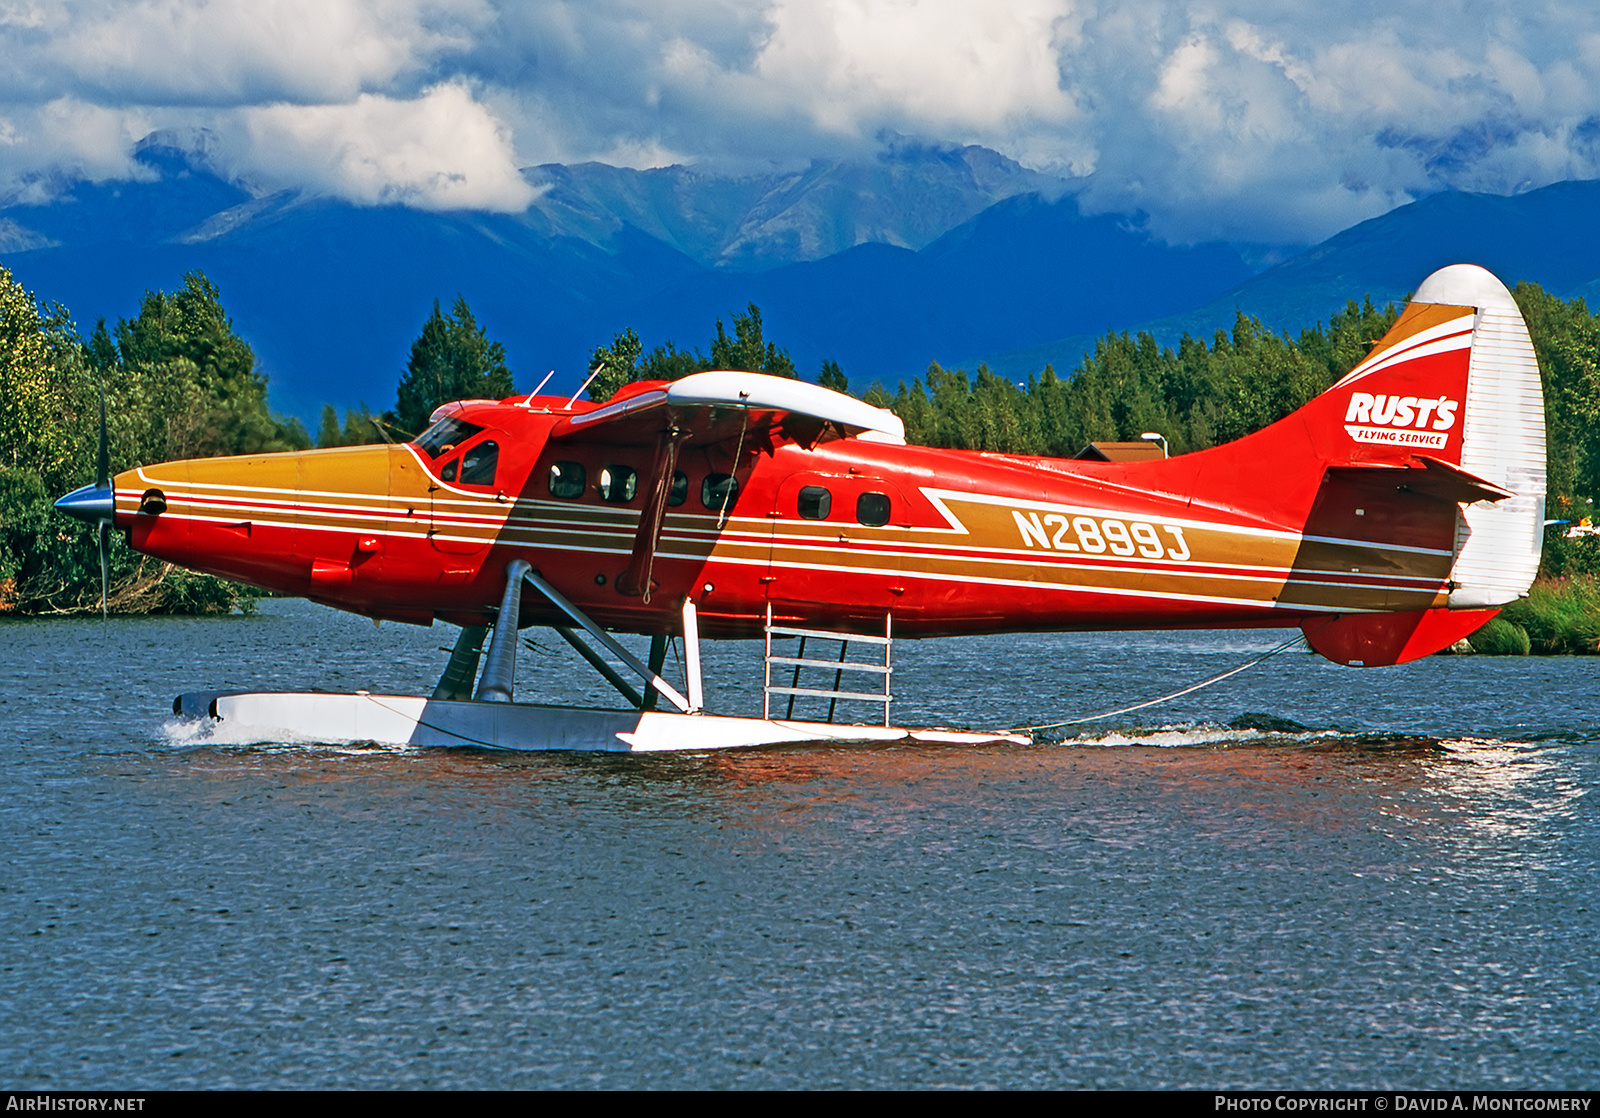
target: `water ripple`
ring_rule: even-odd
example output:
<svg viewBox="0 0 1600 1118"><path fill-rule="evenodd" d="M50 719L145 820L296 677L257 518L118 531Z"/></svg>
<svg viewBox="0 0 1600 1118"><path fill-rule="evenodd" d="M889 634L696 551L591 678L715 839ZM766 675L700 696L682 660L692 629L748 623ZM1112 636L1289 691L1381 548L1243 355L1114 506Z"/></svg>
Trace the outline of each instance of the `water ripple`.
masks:
<svg viewBox="0 0 1600 1118"><path fill-rule="evenodd" d="M0 1055L16 1089L626 1087L1589 1088L1600 1070L1600 832L1589 797L1600 783L1600 736L1587 722L1592 662L1454 657L1362 673L1287 654L1148 718L1009 747L805 747L649 758L243 742L160 720L178 690L238 686L426 691L443 661L441 633L371 624L298 603L269 603L263 617L213 622L7 624L0 654L14 684L0 700L0 916L8 930ZM1277 643L1236 632L929 642L895 650L902 721L973 726L1034 725L1168 692ZM734 712L759 704L759 651L715 648L713 702ZM570 665L531 657L528 670L570 698L587 693Z"/></svg>

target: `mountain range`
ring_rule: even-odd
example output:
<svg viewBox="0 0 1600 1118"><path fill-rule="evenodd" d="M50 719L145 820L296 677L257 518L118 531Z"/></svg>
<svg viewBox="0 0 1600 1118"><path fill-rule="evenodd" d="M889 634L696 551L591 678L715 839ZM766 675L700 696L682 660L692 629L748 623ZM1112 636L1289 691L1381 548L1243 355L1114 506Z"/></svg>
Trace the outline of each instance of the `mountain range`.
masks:
<svg viewBox="0 0 1600 1118"><path fill-rule="evenodd" d="M462 294L491 337L504 343L520 388L530 389L553 367L552 389L576 390L590 350L627 326L637 329L646 346L706 347L716 322L759 304L767 334L813 377L824 358L837 359L856 388L918 376L930 361L970 369L982 360L1017 380L1049 363L1066 372L1106 330L1149 330L1163 341L1228 327L1240 309L1288 331L1321 321L1351 298L1400 299L1436 266L1463 259L1483 264L1510 283L1529 278L1562 296L1600 297L1600 182L1567 182L1512 197L1449 193L1429 197L1341 232L1262 271L1250 267L1262 246L1163 244L1137 215L1084 214L1069 180L1039 174L983 148L891 143L876 159L733 177L682 167L640 171L595 164L539 166L523 172L540 193L520 214L441 213L354 204L292 192L262 193L215 173L200 146L158 133L140 145L141 181L76 184L49 203L0 207L0 262L42 299L64 303L86 331L95 319L134 315L143 290L175 287L186 270L201 269L217 284L237 328L260 355L276 409L313 421L321 404L388 406L411 344L436 300L446 307Z"/></svg>

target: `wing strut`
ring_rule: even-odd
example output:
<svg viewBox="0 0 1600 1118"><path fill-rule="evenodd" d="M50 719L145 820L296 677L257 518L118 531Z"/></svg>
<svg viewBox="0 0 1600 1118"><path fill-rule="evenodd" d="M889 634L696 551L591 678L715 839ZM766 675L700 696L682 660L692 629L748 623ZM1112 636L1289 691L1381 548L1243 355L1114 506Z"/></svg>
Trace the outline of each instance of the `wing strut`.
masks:
<svg viewBox="0 0 1600 1118"><path fill-rule="evenodd" d="M576 651L633 706L642 710L653 709L657 692L650 690L647 697L641 695L617 672L570 628L556 625L554 630Z"/></svg>
<svg viewBox="0 0 1600 1118"><path fill-rule="evenodd" d="M645 604L649 604L653 587L652 573L654 560L674 476L679 447L684 437L684 431L675 425L664 431L658 444L651 475L652 485L648 501L642 511L628 566L618 576L615 582L616 589L626 596L642 598Z"/></svg>

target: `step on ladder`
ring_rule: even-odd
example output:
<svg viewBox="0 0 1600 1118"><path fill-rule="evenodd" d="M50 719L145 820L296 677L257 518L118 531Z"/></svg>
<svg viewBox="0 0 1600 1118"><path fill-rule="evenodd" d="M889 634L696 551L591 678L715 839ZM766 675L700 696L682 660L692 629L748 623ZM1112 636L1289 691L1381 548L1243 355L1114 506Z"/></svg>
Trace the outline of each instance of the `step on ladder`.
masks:
<svg viewBox="0 0 1600 1118"><path fill-rule="evenodd" d="M885 614L883 637L797 627L773 625L772 606L768 603L765 629L765 673L763 719L772 719L772 699L774 695L788 695L785 719L792 720L796 697L827 698L829 702L827 722L832 723L839 700L880 704L883 708L883 726L890 726L891 680L892 616ZM840 690L845 672L875 675L882 679L881 692ZM882 663L864 663L847 659L848 646L852 643L882 647ZM807 641L839 641L838 660L806 658ZM812 688L799 686L802 669L832 671L834 675L832 688ZM799 647L795 656L774 655L773 644L775 638L799 638ZM788 686L773 685L774 665L792 667Z"/></svg>

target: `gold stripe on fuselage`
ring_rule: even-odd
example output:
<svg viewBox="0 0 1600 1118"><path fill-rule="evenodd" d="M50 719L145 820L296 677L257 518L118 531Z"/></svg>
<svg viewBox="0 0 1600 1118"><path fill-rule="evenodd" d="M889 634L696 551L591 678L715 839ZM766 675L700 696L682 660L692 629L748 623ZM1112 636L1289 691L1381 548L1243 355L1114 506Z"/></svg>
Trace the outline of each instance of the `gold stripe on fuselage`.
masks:
<svg viewBox="0 0 1600 1118"><path fill-rule="evenodd" d="M668 511L657 558L890 578L903 578L1270 607L1280 603L1302 609L1392 609L1399 600L1419 608L1436 603L1451 553L1344 539L1304 538L1294 531L1263 525L1224 525L1197 519L926 488L923 492L947 522L944 526L866 526L853 523L712 515ZM437 538L470 547L497 545L615 555L631 553L640 511L632 508L499 496L448 486L423 471L411 447L385 446L306 455L287 454L172 463L131 471L118 479L118 506L131 513L145 488L163 489L172 517L228 523L244 520L296 529Z"/></svg>

